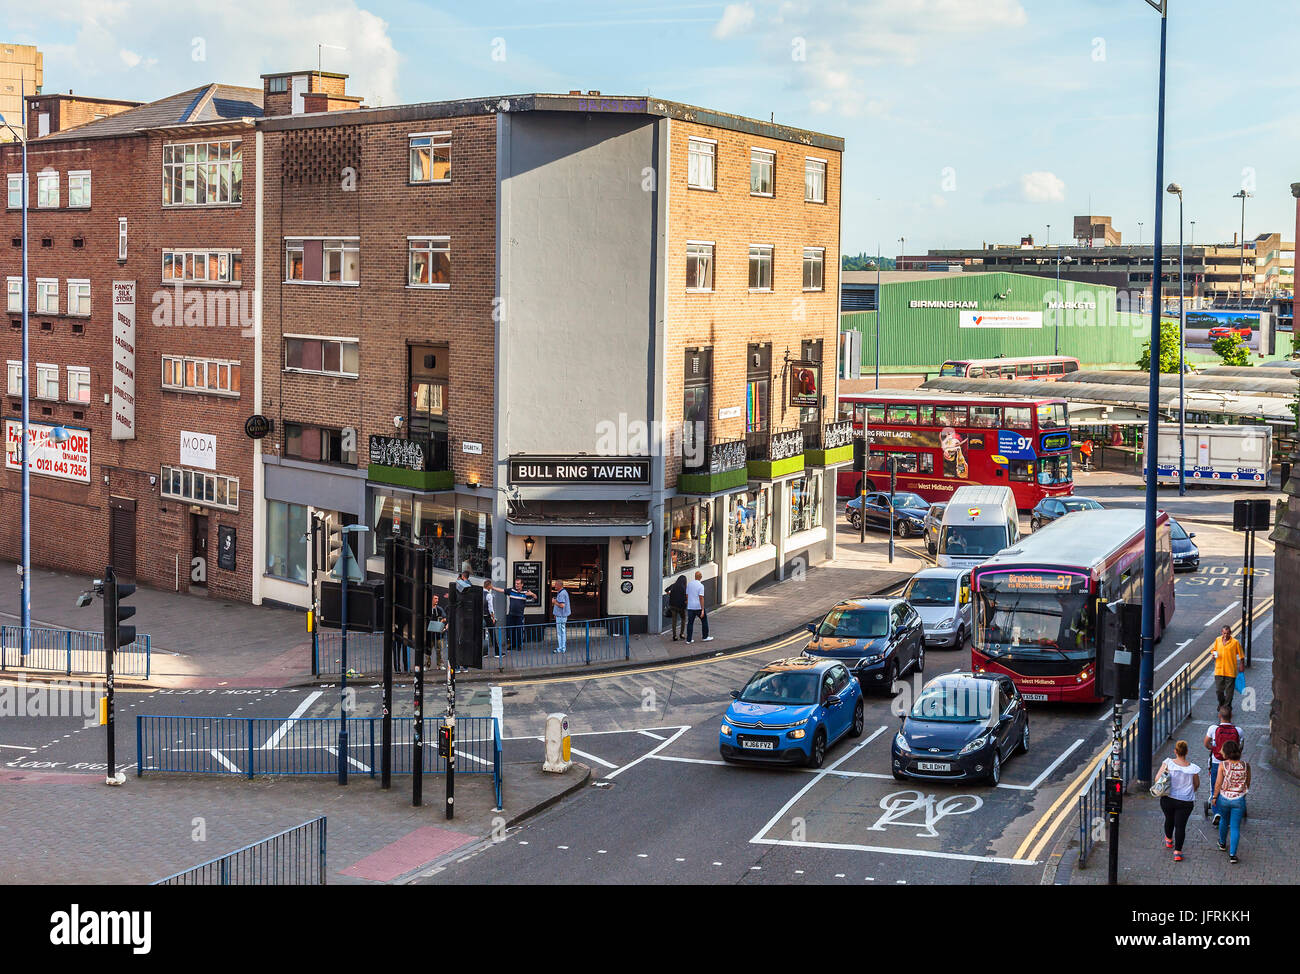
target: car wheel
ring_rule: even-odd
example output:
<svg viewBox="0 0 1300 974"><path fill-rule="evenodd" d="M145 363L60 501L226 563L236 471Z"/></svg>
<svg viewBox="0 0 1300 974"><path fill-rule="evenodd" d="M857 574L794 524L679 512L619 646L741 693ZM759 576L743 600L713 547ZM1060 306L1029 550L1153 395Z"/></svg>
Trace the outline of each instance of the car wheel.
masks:
<svg viewBox="0 0 1300 974"><path fill-rule="evenodd" d="M907 779L905 775L895 769L892 773L894 778L899 781L906 781Z"/></svg>
<svg viewBox="0 0 1300 974"><path fill-rule="evenodd" d="M885 689L886 695L891 697L895 695L895 685L899 676L899 667L896 659L891 663L885 683Z"/></svg>
<svg viewBox="0 0 1300 974"><path fill-rule="evenodd" d="M1166 627L1166 618L1163 604L1159 607L1158 614L1158 632L1154 642L1159 643L1163 638Z"/></svg>
<svg viewBox="0 0 1300 974"><path fill-rule="evenodd" d="M959 652L966 646L966 633L964 628L959 628L956 641L955 647Z"/></svg>
<svg viewBox="0 0 1300 974"><path fill-rule="evenodd" d="M937 546L934 542L927 540L926 544L928 552L932 555L937 554Z"/></svg>
<svg viewBox="0 0 1300 974"><path fill-rule="evenodd" d="M806 761L806 765L811 768L820 768L823 764L827 747L826 734L824 728L819 728L815 733L810 752Z"/></svg>
<svg viewBox="0 0 1300 974"><path fill-rule="evenodd" d="M923 641L919 648L916 656L914 672L921 675L924 671L925 659L925 647Z"/></svg>
<svg viewBox="0 0 1300 974"><path fill-rule="evenodd" d="M1031 520L1031 532L1035 532L1041 528L1041 522L1036 518Z"/></svg>
<svg viewBox="0 0 1300 974"><path fill-rule="evenodd" d="M857 738L861 736L864 730L865 722L865 710L863 701L859 699L855 707L853 721L849 733L850 737Z"/></svg>
<svg viewBox="0 0 1300 974"><path fill-rule="evenodd" d="M1028 720L1026 720L1023 728L1019 746L1019 752L1023 754L1029 752L1029 741L1030 733Z"/></svg>
<svg viewBox="0 0 1300 974"><path fill-rule="evenodd" d="M988 778L989 783L995 786L1000 782L1001 762L1000 756L995 746L993 761Z"/></svg>
<svg viewBox="0 0 1300 974"><path fill-rule="evenodd" d="M897 523L897 533L900 538L907 538L911 536L912 531L909 522L905 520L902 520Z"/></svg>
<svg viewBox="0 0 1300 974"><path fill-rule="evenodd" d="M728 764L732 763L731 759L723 752L720 749L720 756L724 763Z"/></svg>

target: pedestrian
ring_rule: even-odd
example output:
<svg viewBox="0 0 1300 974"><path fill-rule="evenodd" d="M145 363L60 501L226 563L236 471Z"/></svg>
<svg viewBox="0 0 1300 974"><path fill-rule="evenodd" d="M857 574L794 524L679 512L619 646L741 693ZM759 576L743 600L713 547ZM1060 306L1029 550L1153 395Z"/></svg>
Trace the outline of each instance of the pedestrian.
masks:
<svg viewBox="0 0 1300 974"><path fill-rule="evenodd" d="M501 659L501 649L497 629L497 620L495 609L494 593L503 590L495 588L490 579L485 579L483 585L483 611L484 625L489 637L493 652L496 658Z"/></svg>
<svg viewBox="0 0 1300 974"><path fill-rule="evenodd" d="M664 591L667 595L672 628L672 641L677 641L679 636L686 637L687 587L686 575L681 575Z"/></svg>
<svg viewBox="0 0 1300 974"><path fill-rule="evenodd" d="M1235 691L1236 676L1245 666L1245 658L1240 642L1232 636L1229 625L1224 625L1212 648L1212 657L1215 661L1215 675L1214 680L1217 699L1220 706L1227 704L1231 708Z"/></svg>
<svg viewBox="0 0 1300 974"><path fill-rule="evenodd" d="M571 610L571 604L569 594L562 580L557 579L552 582L553 595L551 601L552 613L556 628L557 647L555 653L566 653L567 623Z"/></svg>
<svg viewBox="0 0 1300 974"><path fill-rule="evenodd" d="M1175 758L1164 760L1156 776L1157 782L1164 773L1169 773L1169 792L1160 798L1160 806L1165 818L1164 825L1165 847L1174 849L1174 862L1183 861L1182 846L1185 838L1186 824L1195 805L1195 795L1200 783L1200 768L1188 759L1188 744L1184 739L1175 744Z"/></svg>
<svg viewBox="0 0 1300 974"><path fill-rule="evenodd" d="M442 665L443 636L445 632L447 618L445 609L440 603L440 596L435 593L432 597L430 613L431 653L426 651L426 667L431 664L430 655L432 654L438 666Z"/></svg>
<svg viewBox="0 0 1300 974"><path fill-rule="evenodd" d="M1093 443L1090 437L1081 442L1080 451L1082 459L1082 466L1085 471L1091 469L1091 460L1093 449Z"/></svg>
<svg viewBox="0 0 1300 974"><path fill-rule="evenodd" d="M516 651L522 648L525 621L525 609L531 600L537 600L537 594L523 588L523 578L516 577L511 589L506 592L507 624L506 634L508 651Z"/></svg>
<svg viewBox="0 0 1300 974"><path fill-rule="evenodd" d="M1213 786L1213 799L1221 816L1218 825L1219 835L1218 848L1229 853L1229 862L1236 865L1239 861L1237 855L1240 838L1241 823L1246 814L1246 799L1251 781L1251 769L1249 763L1241 762L1241 744L1236 741L1228 741L1223 746L1224 758Z"/></svg>
<svg viewBox="0 0 1300 974"><path fill-rule="evenodd" d="M449 592L449 600L452 604L454 610L462 597L473 587L470 578L471 567L469 561L465 559L462 563L460 574L452 583ZM458 632L453 631L452 638L452 645L455 651L450 654L454 659L458 652L463 652L466 643ZM456 672L464 672L468 671L468 666L456 666ZM458 611L453 611L457 620L463 618Z"/></svg>
<svg viewBox="0 0 1300 974"><path fill-rule="evenodd" d="M696 571L692 580L686 584L687 610L686 643L693 643L694 625L697 618L701 621L703 641L710 641L714 638L709 633L709 624L704 603L704 587L702 581L702 572Z"/></svg>
<svg viewBox="0 0 1300 974"><path fill-rule="evenodd" d="M1218 722L1207 729L1204 744L1209 752L1209 781L1216 782L1218 765L1224 760L1223 746L1227 743L1234 740L1239 746L1243 740L1240 730L1232 721L1232 709L1230 705L1224 704L1218 708ZM1206 814L1214 813L1213 825L1218 826L1220 816L1218 811L1214 809L1212 800L1206 802Z"/></svg>

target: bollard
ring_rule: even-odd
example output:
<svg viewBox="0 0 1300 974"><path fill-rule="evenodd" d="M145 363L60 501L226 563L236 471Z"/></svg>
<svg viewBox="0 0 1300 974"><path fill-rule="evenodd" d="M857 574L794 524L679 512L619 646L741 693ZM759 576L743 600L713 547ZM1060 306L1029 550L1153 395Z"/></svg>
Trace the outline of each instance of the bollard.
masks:
<svg viewBox="0 0 1300 974"><path fill-rule="evenodd" d="M567 714L553 713L547 717L545 739L545 755L543 771L547 772L564 773L571 765L571 744Z"/></svg>

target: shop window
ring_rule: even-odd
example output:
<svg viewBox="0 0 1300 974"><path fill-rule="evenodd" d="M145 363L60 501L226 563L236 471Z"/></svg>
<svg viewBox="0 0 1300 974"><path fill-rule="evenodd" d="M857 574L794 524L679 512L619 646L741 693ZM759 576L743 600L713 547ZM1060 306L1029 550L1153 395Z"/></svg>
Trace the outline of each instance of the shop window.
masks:
<svg viewBox="0 0 1300 974"><path fill-rule="evenodd" d="M455 559L455 542L456 512L454 506L425 502L416 502L415 507L416 533L421 543L430 549L434 568L456 572L459 568ZM477 532L477 523L473 528Z"/></svg>
<svg viewBox="0 0 1300 974"><path fill-rule="evenodd" d="M790 494L790 510L789 533L792 534L820 527L822 523L821 500L821 478L816 475L790 480L788 487Z"/></svg>
<svg viewBox="0 0 1300 974"><path fill-rule="evenodd" d="M308 579L308 543L306 536L309 530L308 511L306 506L272 500L267 500L266 541L266 575L293 581L305 583Z"/></svg>
<svg viewBox="0 0 1300 974"><path fill-rule="evenodd" d="M457 566L466 561L470 563L471 575L490 578L492 569L492 519L489 513L459 510L459 536Z"/></svg>
<svg viewBox="0 0 1300 974"><path fill-rule="evenodd" d="M676 497L665 507L664 538L664 575L668 576L695 568L713 560L711 502Z"/></svg>
<svg viewBox="0 0 1300 974"><path fill-rule="evenodd" d="M770 543L771 535L770 488L763 487L757 490L737 493L728 496L728 553L732 555Z"/></svg>

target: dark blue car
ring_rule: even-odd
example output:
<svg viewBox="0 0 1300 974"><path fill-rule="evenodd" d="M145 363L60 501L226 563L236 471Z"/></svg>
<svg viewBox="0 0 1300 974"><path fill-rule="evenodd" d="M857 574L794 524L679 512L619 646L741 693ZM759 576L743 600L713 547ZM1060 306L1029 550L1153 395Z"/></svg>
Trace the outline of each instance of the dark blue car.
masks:
<svg viewBox="0 0 1300 974"><path fill-rule="evenodd" d="M852 498L846 505L846 517L853 528L861 528L861 518L865 517L867 527L888 530L890 522L890 495L886 490ZM919 536L923 533L925 517L931 505L914 492L894 492L892 504L895 530L899 537Z"/></svg>
<svg viewBox="0 0 1300 974"><path fill-rule="evenodd" d="M808 625L812 638L802 652L807 657L843 660L865 691L869 686L894 694L896 681L909 672L922 673L925 665L924 627L919 614L906 600L899 598L858 598L844 601L832 608L820 622Z"/></svg>
<svg viewBox="0 0 1300 974"><path fill-rule="evenodd" d="M733 700L725 712L719 731L719 752L725 761L747 761L822 766L827 749L844 736L859 737L864 727L864 706L859 683L840 662L799 657L776 661L758 670L741 690L732 690Z"/></svg>
<svg viewBox="0 0 1300 974"><path fill-rule="evenodd" d="M1171 539L1172 553L1175 571L1197 571L1199 567L1199 549L1191 539L1195 537L1195 532L1188 532L1174 519L1170 517Z"/></svg>

